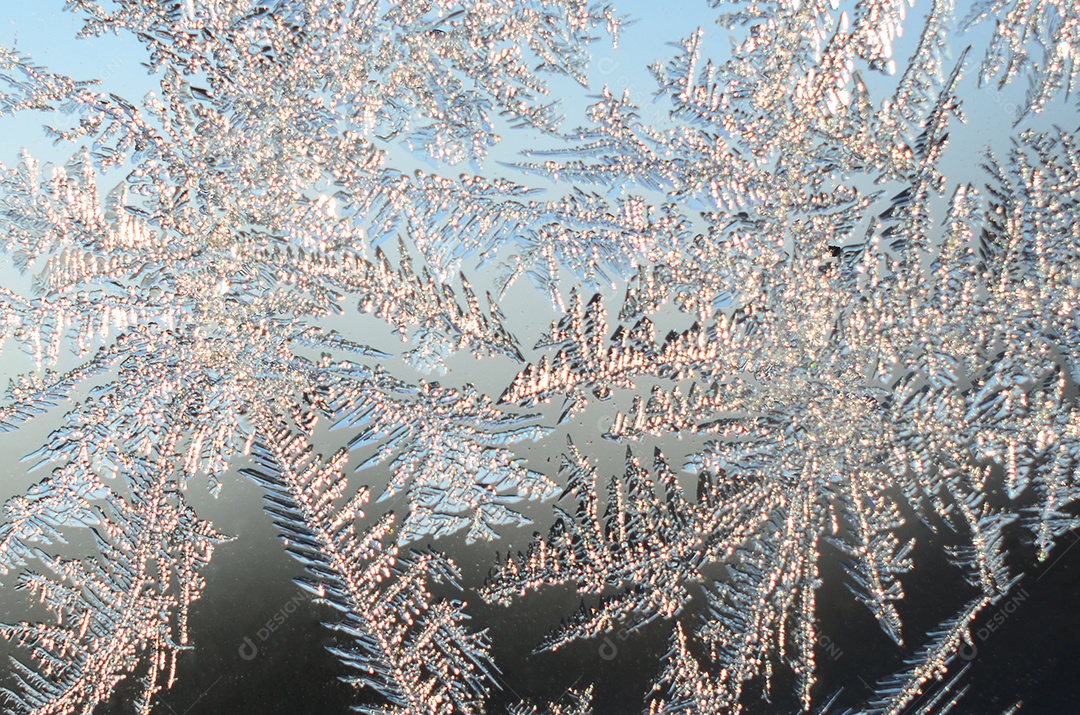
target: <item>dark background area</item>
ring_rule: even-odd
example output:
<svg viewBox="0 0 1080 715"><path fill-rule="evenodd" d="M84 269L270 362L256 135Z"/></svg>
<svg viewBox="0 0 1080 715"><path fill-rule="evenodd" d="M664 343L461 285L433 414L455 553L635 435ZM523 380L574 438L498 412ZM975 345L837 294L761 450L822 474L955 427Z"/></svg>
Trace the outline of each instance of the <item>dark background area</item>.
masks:
<svg viewBox="0 0 1080 715"><path fill-rule="evenodd" d="M160 715L191 715L222 712L288 715L344 713L359 701L353 688L337 679L349 674L325 648L336 636L319 622L335 613L310 603L290 580L301 571L280 547L269 519L256 510L243 507L244 537L221 547L209 571L206 594L192 606L191 633L194 650L181 654L175 687L160 694L154 712ZM433 544L466 567L462 580L473 628L489 627L495 660L502 672L487 706L490 714L504 713L521 699L539 702L557 698L569 688L595 684L595 715L628 715L642 712L645 697L667 649L672 622L659 621L627 636L577 642L559 652L534 654L532 648L581 602L570 586L526 594L509 607L485 605L475 594L497 549L524 548L532 529L522 528L493 544L468 545L454 536ZM1018 540L1010 546L1018 564L1026 560L1030 568L1006 600L982 613L973 626L976 649L965 653L968 668L958 685L970 687L954 714L996 715L1020 700L1023 714L1052 715L1076 712L1080 696L1080 610L1080 552L1078 535L1066 534L1045 563L1032 567L1035 551ZM839 553L829 547L823 552L818 610L823 638L817 654L819 681L814 691L818 707L836 693L835 714L866 703L876 682L904 669L904 660L924 644L925 634L957 611L974 593L947 561L940 547L950 542L949 532L917 525L916 567L904 580L906 596L900 607L907 647L898 649L880 630L869 613L847 588ZM761 683L749 684L745 701L747 715L799 712L789 669L778 666L770 701L757 699ZM130 693L121 688L103 714L116 715L131 712ZM698 593L681 617L691 627L703 611L704 597ZM258 492L253 485L238 483L234 498L258 505ZM1016 600L995 631L986 629L996 612ZM950 669L950 676L965 664L958 659ZM255 654L243 649L249 641L259 648ZM278 614L281 622L268 631Z"/></svg>

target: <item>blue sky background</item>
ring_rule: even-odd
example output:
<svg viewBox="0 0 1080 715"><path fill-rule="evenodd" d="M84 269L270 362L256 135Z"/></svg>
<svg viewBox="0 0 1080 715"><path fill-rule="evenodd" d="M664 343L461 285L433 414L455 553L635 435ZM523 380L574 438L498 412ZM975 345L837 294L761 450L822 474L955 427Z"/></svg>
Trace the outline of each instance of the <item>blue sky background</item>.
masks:
<svg viewBox="0 0 1080 715"><path fill-rule="evenodd" d="M82 23L79 15L61 10L63 0L35 0L19 2L5 2L0 14L0 45L30 54L37 63L54 72L78 79L99 79L103 88L131 100L139 99L156 87L156 81L141 64L146 56L142 46L128 34L75 40ZM671 56L675 48L664 48L666 42L687 36L701 24L710 22L716 13L702 0L673 0L659 4L633 0L615 3L621 14L629 14L639 21L624 28L618 49L614 51L604 38L594 44L594 89L598 90L605 82L620 91L627 86L643 101L656 86L643 69L656 58ZM69 153L64 147L52 151L39 126L49 118L40 113L26 113L19 116L0 118L0 161L11 164L23 146L31 148L36 157L62 160ZM567 127L576 126L582 106L566 103ZM505 146L504 150L515 151L523 147Z"/></svg>

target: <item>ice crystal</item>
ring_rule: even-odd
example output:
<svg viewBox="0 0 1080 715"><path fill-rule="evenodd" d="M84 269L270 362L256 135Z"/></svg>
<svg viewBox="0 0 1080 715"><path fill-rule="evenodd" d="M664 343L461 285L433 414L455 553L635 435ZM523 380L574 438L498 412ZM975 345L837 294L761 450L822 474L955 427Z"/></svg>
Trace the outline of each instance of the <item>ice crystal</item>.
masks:
<svg viewBox="0 0 1080 715"><path fill-rule="evenodd" d="M524 466L524 462L503 446L545 435L546 428L525 424L531 416L496 411L488 398L469 386L460 391L426 383L415 388L399 387L405 399L389 399L391 392L345 393L335 399L334 408L339 414L339 424L365 427L349 444L354 449L378 443L377 451L358 467L363 469L389 459L393 476L379 500L390 498L408 484L410 511L402 526L401 541L410 541L426 535L440 536L467 527L467 540L496 538L495 526L528 523L528 519L507 506L523 499L540 499L552 496L557 486L542 474Z"/></svg>
<svg viewBox="0 0 1080 715"><path fill-rule="evenodd" d="M546 709L542 710L533 705L522 703L510 711L510 715L591 715L593 711L591 706L593 697L591 686L581 692L571 690L563 699L555 703L549 703Z"/></svg>
<svg viewBox="0 0 1080 715"><path fill-rule="evenodd" d="M120 681L138 675L137 712L150 713L154 694L173 683L177 652L190 647L187 634L188 606L201 595L204 584L200 571L209 563L214 546L223 539L185 503L178 480L179 470L163 454L154 458L114 451L121 485L110 486L100 468L94 469L87 459L69 462L23 497L11 498L4 506L7 521L0 530L0 574L23 568L32 558L43 569L22 571L16 585L41 600L56 619L54 623L0 625L0 636L27 648L39 671L13 659L16 688L2 692L13 713L62 713L88 711L107 699ZM72 529L88 530L101 558L65 559L49 555L41 548L63 542Z"/></svg>
<svg viewBox="0 0 1080 715"><path fill-rule="evenodd" d="M475 294L465 275L460 276L467 308L461 308L449 283L440 284L426 268L418 276L413 268L406 248L401 246L403 257L400 268L395 272L382 249L376 251L375 261L369 265L364 281L366 292L361 296L360 310L397 323L396 329L404 339L411 324L419 327L415 340L419 345L406 356L406 360L421 369L443 371L444 360L454 351L469 347L475 356L499 354L521 361L522 355L516 340L504 327L500 310L488 293L487 302L490 307L490 317L483 314Z"/></svg>
<svg viewBox="0 0 1080 715"><path fill-rule="evenodd" d="M549 585L573 583L579 593L601 595L613 588L625 590L619 596L606 595L597 609L584 609L541 647L554 650L574 639L592 637L621 625L630 631L657 617L671 618L680 612L688 598L687 581L701 581L700 565L724 553L732 535L751 528L737 522L740 515L724 502L725 490L720 486L702 483L696 503L686 500L676 477L657 450L653 477L628 452L624 477L608 482L606 507L601 514L596 471L572 443L563 459L559 477L577 503L573 514L556 507L557 519L547 539L537 537L523 556L511 557L494 569L481 595L488 600L508 604L519 593Z"/></svg>
<svg viewBox="0 0 1080 715"><path fill-rule="evenodd" d="M479 712L491 678L489 648L484 632L474 633L464 629L463 603L454 601L433 602L425 580L453 580L457 574L453 564L439 554L427 552L400 557L396 546L383 544L393 527L394 515L390 512L360 533L355 524L364 515L360 508L368 499L368 490L363 488L342 504L337 503L348 485L341 472L348 455L343 450L324 463L312 457L307 439L263 418L253 455L259 467L244 472L267 490L266 509L273 515L289 552L306 566L313 577L300 583L320 601L342 612L342 621L331 625L351 640L349 646L331 649L358 675L350 682L373 689L390 703L391 708L359 706L359 712L410 715Z"/></svg>
<svg viewBox="0 0 1080 715"><path fill-rule="evenodd" d="M649 66L663 114L643 112L638 91L598 87L577 128L564 129L557 95L589 86L589 43L623 25L615 7L586 0L351 1L299 0L66 1L85 21L83 37L125 32L141 43L156 90L137 102L52 72L15 50L0 49L0 113L49 112L48 136L74 150L64 165L43 164L26 151L16 166L0 166L0 245L27 281L0 288L0 340L26 352L35 368L13 377L0 411L2 433L41 417L52 430L30 458L52 473L2 506L0 573L39 599L54 620L0 626L16 651L4 699L15 713L90 713L128 679L137 679L136 710L148 713L188 643L188 608L199 596L219 534L184 497L193 478L220 492L237 469L258 484L287 551L305 567L304 590L332 611L333 653L350 671L361 713L485 713L501 680L485 628L468 629L467 603L444 594L468 587L451 558L411 543L457 535L467 544L514 537L558 493L549 530L495 565L478 595L511 610L530 592L559 586L589 600L536 646L550 652L609 633L663 629L671 644L641 695L648 713L741 713L752 691L779 698L774 681L792 681L799 709L832 708L817 667L823 624L818 603L831 559L842 555L848 588L907 661L859 707L862 713L948 713L966 692L956 660L980 614L1006 599L1028 567L1007 545L1021 535L1044 562L1064 534L1077 528L1080 348L1077 204L1080 152L1070 132L1033 121L1052 108L1065 112L1077 81L1080 18L1070 2L986 0L973 6L966 25L996 19L988 44L953 53L957 7L945 0L915 10L908 0L713 2L720 23L676 41L668 59ZM1028 94L1009 147L996 141L959 182L949 134L963 131L965 69L981 60L980 84L1028 75ZM927 529L948 535L943 549L964 593L934 632L914 632L903 608ZM573 432L601 413L605 440L628 443L624 463L602 488L603 448ZM551 328L532 343L534 311L511 311L529 281ZM548 703L551 715L592 712L593 686ZM537 453L572 430L558 474L546 474ZM530 143L516 164L492 160L504 133ZM328 460L313 454L330 427L347 434ZM378 503L404 512L362 513L381 477ZM488 380L456 379L470 356ZM718 34L731 39L731 51L710 57ZM386 329L411 345L392 356ZM691 500L678 467L698 480ZM543 711L522 700L514 715Z"/></svg>
<svg viewBox="0 0 1080 715"><path fill-rule="evenodd" d="M1074 4L1057 0L1040 0L1036 2L1018 2L1006 0L984 0L975 5L969 22L990 17L999 18L992 43L981 67L980 82L986 83L995 78L1002 86L1024 72L1030 75L1026 104L1026 111L1039 111L1059 92L1070 94L1076 91L1080 73L1080 14Z"/></svg>

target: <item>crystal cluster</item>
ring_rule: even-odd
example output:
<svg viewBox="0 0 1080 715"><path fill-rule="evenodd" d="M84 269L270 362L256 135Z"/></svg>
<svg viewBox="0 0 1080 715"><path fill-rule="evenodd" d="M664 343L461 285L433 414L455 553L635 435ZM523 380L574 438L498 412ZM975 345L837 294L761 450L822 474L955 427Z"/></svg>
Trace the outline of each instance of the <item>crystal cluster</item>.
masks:
<svg viewBox="0 0 1080 715"><path fill-rule="evenodd" d="M614 7L592 0L114 0L68 0L63 6L84 19L83 38L126 32L141 44L156 90L137 102L52 72L14 50L0 49L0 113L49 112L48 135L73 149L67 164L0 166L0 247L29 288L0 288L0 343L25 351L35 368L13 378L0 409L0 432L49 419L52 431L31 457L51 473L2 505L0 573L42 602L52 620L0 626L15 651L2 694L11 713L90 713L126 681L137 682L137 711L149 712L188 643L188 607L202 595L213 548L227 540L187 502L187 483L205 479L215 494L240 472L258 484L287 551L304 566L303 589L327 609L333 654L349 669L361 713L484 713L501 679L487 630L471 627L458 565L417 541L459 535L469 544L514 539L537 509L552 510L552 525L521 553L497 559L477 596L512 610L529 592L561 587L590 600L536 646L548 652L612 632L665 624L670 645L640 697L647 713L739 713L760 692L806 712L838 703L818 677L825 564L842 555L849 589L909 662L851 712L944 714L965 695L958 658L976 619L1008 596L1031 565L1006 544L1027 539L1042 562L1078 521L1080 307L1080 150L1070 132L1039 121L1051 111L1076 114L1080 15L1068 0L986 0L973 7L965 26L997 20L986 42L952 55L959 11L947 0L914 11L907 0L713 0L717 24L678 41L671 57L650 66L663 116L648 122L634 93L601 87L576 128L565 128L557 93L590 87L589 44L625 24ZM904 623L905 578L920 566L917 523L951 534L946 556L967 587L952 616L927 635ZM964 92L1024 78L1030 91L1006 146L992 145L978 166L958 165L948 139L964 132ZM517 703L513 715L593 713L595 688L587 684L541 705ZM522 290L556 317L536 342L519 342L534 326L507 308ZM544 138L511 166L490 158L502 135ZM596 438L627 443L623 470L603 482ZM348 432L348 446L325 459L313 453L327 426ZM362 512L380 475L388 478L378 501L404 505L406 515ZM463 360L493 369L488 384L456 379ZM562 456L559 472L546 474L525 447ZM593 414L612 417L595 435L574 433ZM396 355L378 339L385 327L410 346ZM730 52L709 58L716 37L731 39ZM796 692L773 692L780 671ZM698 483L691 499L679 469Z"/></svg>

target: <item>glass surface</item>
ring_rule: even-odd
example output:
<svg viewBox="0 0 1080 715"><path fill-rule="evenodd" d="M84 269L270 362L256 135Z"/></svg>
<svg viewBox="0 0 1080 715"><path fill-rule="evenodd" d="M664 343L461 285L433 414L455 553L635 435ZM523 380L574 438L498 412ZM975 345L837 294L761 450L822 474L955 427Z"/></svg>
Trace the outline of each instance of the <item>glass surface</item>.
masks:
<svg viewBox="0 0 1080 715"><path fill-rule="evenodd" d="M0 401L0 697L10 713L504 713L515 715L790 713L1067 714L1076 704L1080 421L1075 383L1080 375L1080 150L1076 143L1080 10L1070 0L681 2L599 1L51 0L0 8L0 375L11 385Z"/></svg>

